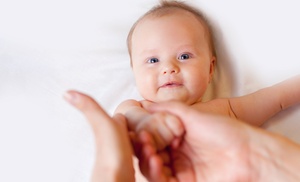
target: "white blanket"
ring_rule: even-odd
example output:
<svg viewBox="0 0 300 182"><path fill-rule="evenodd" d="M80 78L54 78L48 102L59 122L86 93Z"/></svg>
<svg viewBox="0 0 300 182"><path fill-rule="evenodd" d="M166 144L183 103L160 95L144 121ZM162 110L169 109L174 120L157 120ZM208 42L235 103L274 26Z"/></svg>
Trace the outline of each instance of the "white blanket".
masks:
<svg viewBox="0 0 300 182"><path fill-rule="evenodd" d="M26 0L0 0L0 152L0 181L18 181L45 182L62 181L79 182L88 181L93 162L94 146L92 133L82 114L66 103L62 98L63 93L70 89L80 90L92 96L111 114L120 102L129 98L142 99L137 92L129 63L126 45L126 36L131 26L136 19L159 1L157 0L132 0L128 1L116 0L109 1L83 0L72 1L68 0ZM216 34L219 57L219 71L215 78L218 83L215 88L217 96L236 96L246 94L279 82L299 73L300 68L299 47L300 40L299 11L299 2L290 0L284 1L263 1L257 0L247 1L229 0L225 1L221 0L208 1L202 0L187 0L187 2L204 11L213 24ZM300 106L295 106L275 116L263 128L282 134L295 141L300 143Z"/></svg>

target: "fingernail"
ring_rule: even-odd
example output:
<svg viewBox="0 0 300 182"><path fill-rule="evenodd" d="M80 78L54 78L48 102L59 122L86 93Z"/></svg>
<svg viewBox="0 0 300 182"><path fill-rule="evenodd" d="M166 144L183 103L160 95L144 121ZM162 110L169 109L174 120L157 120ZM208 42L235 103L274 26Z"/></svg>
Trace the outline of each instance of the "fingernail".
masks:
<svg viewBox="0 0 300 182"><path fill-rule="evenodd" d="M70 103L74 104L76 101L76 94L71 92L72 91L67 91L69 92L65 92L63 96L65 99L66 100Z"/></svg>

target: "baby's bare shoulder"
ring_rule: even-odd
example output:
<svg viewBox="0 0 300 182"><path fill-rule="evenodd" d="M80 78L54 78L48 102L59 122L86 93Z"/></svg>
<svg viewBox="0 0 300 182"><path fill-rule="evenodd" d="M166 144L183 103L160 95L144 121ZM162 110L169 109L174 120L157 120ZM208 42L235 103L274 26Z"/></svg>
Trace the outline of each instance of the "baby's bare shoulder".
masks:
<svg viewBox="0 0 300 182"><path fill-rule="evenodd" d="M230 103L228 98L217 98L219 99L215 99L205 102L198 102L190 106L196 109L201 112L211 113L212 114L216 114L227 115L229 110L230 110Z"/></svg>

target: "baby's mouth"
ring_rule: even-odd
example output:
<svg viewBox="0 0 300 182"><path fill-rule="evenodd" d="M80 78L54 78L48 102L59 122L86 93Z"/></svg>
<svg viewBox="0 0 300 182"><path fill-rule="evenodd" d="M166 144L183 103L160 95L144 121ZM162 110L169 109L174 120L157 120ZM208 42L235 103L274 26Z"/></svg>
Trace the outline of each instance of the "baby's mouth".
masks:
<svg viewBox="0 0 300 182"><path fill-rule="evenodd" d="M162 88L170 88L177 87L181 87L183 84L176 82L168 82L159 87Z"/></svg>

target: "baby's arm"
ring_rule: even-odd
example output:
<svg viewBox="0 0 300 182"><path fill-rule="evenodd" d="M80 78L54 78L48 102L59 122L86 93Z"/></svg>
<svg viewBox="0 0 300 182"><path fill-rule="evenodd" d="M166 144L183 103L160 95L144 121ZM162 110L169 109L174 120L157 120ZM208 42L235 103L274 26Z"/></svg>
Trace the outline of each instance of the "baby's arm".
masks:
<svg viewBox="0 0 300 182"><path fill-rule="evenodd" d="M119 113L123 114L126 118L128 121L128 126L131 131L135 131L136 129L136 128L140 122L150 115L150 113L143 108L141 103L135 100L127 100L123 102L116 108L116 109L114 114Z"/></svg>
<svg viewBox="0 0 300 182"><path fill-rule="evenodd" d="M251 94L245 96L234 98L229 99L229 104L233 113L238 119L243 120L255 125L260 125L264 123L268 119L277 113L289 107L300 103L300 75L292 78L284 81L273 86L265 88Z"/></svg>
<svg viewBox="0 0 300 182"><path fill-rule="evenodd" d="M135 100L127 100L120 104L116 109L115 113L120 113L126 116L128 124L129 129L138 133L143 130L148 131L152 135L154 139L158 149L160 150L171 144L175 139L180 137L183 134L184 130L183 126L181 122L177 117L167 113L150 113L142 107L147 104L153 104L147 101L139 102Z"/></svg>

